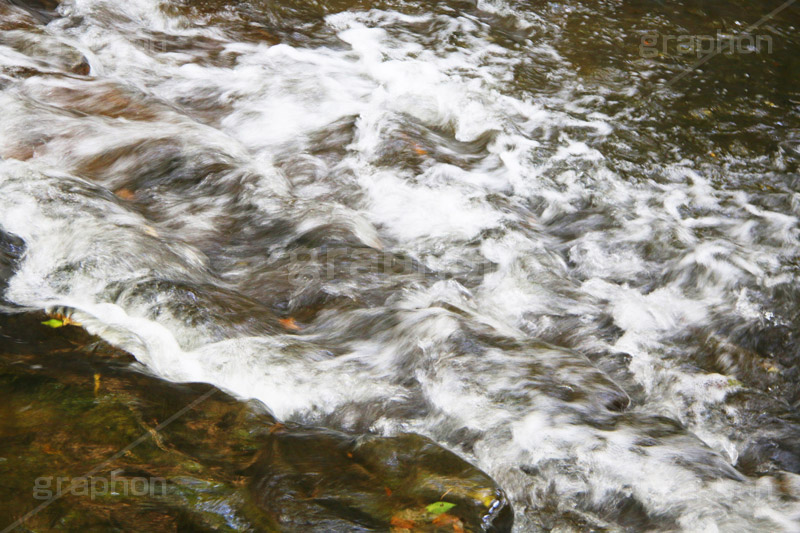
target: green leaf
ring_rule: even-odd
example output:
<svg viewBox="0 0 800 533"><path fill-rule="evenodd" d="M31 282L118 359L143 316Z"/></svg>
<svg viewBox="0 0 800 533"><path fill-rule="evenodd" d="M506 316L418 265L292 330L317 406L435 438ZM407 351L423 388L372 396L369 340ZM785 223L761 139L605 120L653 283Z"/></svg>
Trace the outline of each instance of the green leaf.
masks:
<svg viewBox="0 0 800 533"><path fill-rule="evenodd" d="M49 320L42 322L42 324L52 328L59 328L63 326L64 325L62 321L57 319L49 319Z"/></svg>
<svg viewBox="0 0 800 533"><path fill-rule="evenodd" d="M427 512L437 516L447 512L448 511L453 508L456 504L445 502L439 501L425 507Z"/></svg>

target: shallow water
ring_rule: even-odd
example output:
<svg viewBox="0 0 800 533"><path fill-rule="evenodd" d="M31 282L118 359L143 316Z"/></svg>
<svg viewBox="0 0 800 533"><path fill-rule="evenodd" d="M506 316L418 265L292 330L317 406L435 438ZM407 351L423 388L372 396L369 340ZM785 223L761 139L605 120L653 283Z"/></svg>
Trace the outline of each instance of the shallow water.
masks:
<svg viewBox="0 0 800 533"><path fill-rule="evenodd" d="M772 39L772 52L721 54L673 83L698 57L671 49L649 58L640 49L646 35L736 33L777 7L759 3L531 2L227 2L70 0L59 4L0 4L0 259L0 277L7 308L69 309L89 331L132 353L149 371L168 380L209 382L242 399L259 399L277 419L360 434L417 433L431 438L484 470L507 492L515 510L515 531L610 529L712 531L797 530L800 526L800 431L797 357L798 167L800 160L799 7L788 6L757 30Z"/></svg>

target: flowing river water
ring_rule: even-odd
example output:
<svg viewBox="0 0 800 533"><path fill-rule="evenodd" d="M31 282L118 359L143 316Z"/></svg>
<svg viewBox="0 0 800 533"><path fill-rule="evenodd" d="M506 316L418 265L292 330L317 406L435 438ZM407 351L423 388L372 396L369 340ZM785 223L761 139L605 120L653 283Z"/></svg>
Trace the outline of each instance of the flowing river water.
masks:
<svg viewBox="0 0 800 533"><path fill-rule="evenodd" d="M362 435L422 434L489 474L506 493L514 510L514 531L797 531L800 527L800 373L798 365L800 218L800 7L787 6L750 33L769 37L770 48L724 53L693 69L698 56L670 48L652 53L648 39L672 35L736 34L780 5L755 2L533 1L185 0L66 0L60 3L18 1L0 4L0 251L4 309L65 309L90 332L135 355L143 371L174 382L208 382L239 398L261 401L277 420Z"/></svg>

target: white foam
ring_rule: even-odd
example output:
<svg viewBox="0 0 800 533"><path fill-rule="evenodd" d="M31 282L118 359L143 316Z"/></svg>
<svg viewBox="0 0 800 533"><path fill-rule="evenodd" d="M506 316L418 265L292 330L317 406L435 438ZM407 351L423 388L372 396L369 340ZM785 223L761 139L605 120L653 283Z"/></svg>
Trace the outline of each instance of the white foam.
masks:
<svg viewBox="0 0 800 533"><path fill-rule="evenodd" d="M418 393L431 413L397 421L388 415L370 421L375 431L415 430L432 436L448 425L483 432L471 457L509 489L520 513L518 531L525 530L524 504L542 488L537 478L521 474L520 466L569 465L568 472L547 471L564 502L582 493L598 501L617 489L633 494L654 514L682 509L681 525L686 531L724 530L755 517L726 514L726 481L711 486L674 460L683 452L690 458L713 450L732 464L738 459L736 444L710 415L734 388L726 375L686 371L670 361L671 338L691 328L703 328L720 309L754 321L768 316L740 283L794 283L782 269L783 248L798 246L797 215L757 207L745 193L721 190L684 161L662 168L664 182L619 176L598 142L620 127L608 116L592 109L605 101L602 94L577 97L568 82L560 95L537 98L512 91L513 69L529 59L490 42L483 23L466 16L410 15L378 10L332 14L324 20L341 41L335 46L271 46L228 41L223 32L164 14L156 3L142 0L122 5L96 0L65 2L62 12L85 17L76 30L58 22L50 26L92 53L92 72L150 99L159 118L141 124L125 119L85 119L43 108L27 94L45 101L51 89L69 81L30 79L25 90L0 93L5 120L0 130L2 148L23 139L43 138L31 161L0 164L0 227L25 239L27 250L20 270L11 281L7 297L24 306L75 308L87 329L130 351L154 373L176 381L208 381L244 398L259 398L281 419L321 420L352 404L402 402ZM207 198L189 205L170 195L170 214L184 222L184 233L163 232L112 198L85 191L114 183L129 170L123 165L111 168L109 182L97 185L62 170L118 147L154 137L178 140L196 154L219 153L252 178L235 200L259 208L260 222L303 214L299 232L333 221L350 228L360 241L379 249L384 242L440 271L459 272L491 265L473 285L450 280L404 287L382 309L320 316L324 327L306 336L229 337L221 341L167 313L154 320L152 303L111 303L107 295L109 284L134 285L147 278L209 280L208 259L189 243L211 233L226 215L227 198ZM456 351L462 319L519 342L573 318L585 348L629 353L631 374L645 392L638 413L668 415L690 427L683 438L640 452L634 428L603 431L577 420L564 402L540 392L530 365L539 361L550 378L576 382L592 365L572 354L539 347L515 353L490 348L476 355ZM167 53L140 47L133 38L145 28L214 40L223 62L192 51ZM295 192L273 165L288 154L301 154L319 169L314 184ZM791 531L789 509L776 499L737 494L736 505ZM390 324L369 338L347 341L336 358L326 352L325 340L377 315ZM334 123L348 126L353 141L338 147L335 161L316 158L314 136ZM381 161L395 142L420 158L414 165L385 165ZM569 228L571 216L593 208L604 225ZM479 8L505 16L522 11L502 1L480 2ZM532 56L563 64L554 47L544 42L531 51ZM3 49L3 65L32 66L33 58ZM620 335L610 342L594 330L607 315ZM206 116L187 97L210 101L219 113ZM431 38L408 28L434 22L440 33ZM353 175L345 187L326 178L344 169ZM667 260L650 258L643 248L652 244L665 253ZM105 23L103 10L124 15L123 22ZM461 319L438 305L447 302L463 312ZM302 193L314 190L314 206L305 206ZM519 27L545 23L528 14ZM399 384L412 377L419 386L414 391ZM442 144L415 151L413 142ZM463 155L452 147L470 142ZM335 193L353 197L344 206ZM446 152L455 163L436 159Z"/></svg>

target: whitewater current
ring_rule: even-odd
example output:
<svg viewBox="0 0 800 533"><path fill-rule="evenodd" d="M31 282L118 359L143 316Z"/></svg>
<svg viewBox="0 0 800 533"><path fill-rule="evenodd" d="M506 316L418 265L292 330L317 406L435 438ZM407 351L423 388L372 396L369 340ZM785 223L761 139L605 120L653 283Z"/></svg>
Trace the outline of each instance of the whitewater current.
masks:
<svg viewBox="0 0 800 533"><path fill-rule="evenodd" d="M0 231L25 243L4 295L5 308L67 310L90 331L132 353L145 371L176 382L209 382L241 398L260 400L279 419L361 433L426 435L483 469L508 493L516 514L515 531L613 529L708 531L798 531L800 483L791 359L784 358L795 319L800 198L791 188L774 185L798 156L796 143L740 159L719 173L672 145L659 152L658 119L646 121L654 64L639 58L631 75L610 69L582 77L558 51L559 29L548 13L503 2L348 5L327 4L318 16L267 2L249 4L67 0L45 21L22 9L3 4L0 51ZM779 347L763 348L766 330Z"/></svg>

